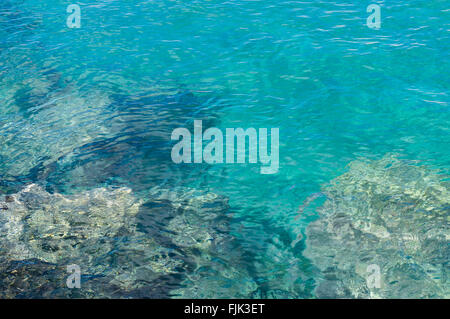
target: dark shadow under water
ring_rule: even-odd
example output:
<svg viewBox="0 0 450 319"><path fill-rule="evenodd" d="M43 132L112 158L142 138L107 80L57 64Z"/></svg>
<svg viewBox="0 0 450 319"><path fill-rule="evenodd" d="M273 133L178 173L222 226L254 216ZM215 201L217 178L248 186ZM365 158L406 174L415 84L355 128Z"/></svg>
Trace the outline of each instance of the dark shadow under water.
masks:
<svg viewBox="0 0 450 319"><path fill-rule="evenodd" d="M202 119L205 126L213 126L217 119L212 111L203 111L201 100L189 92L181 92L174 95L138 96L125 96L117 94L113 96L113 102L110 106L118 115L109 120L108 126L117 131L114 137L102 138L75 149L72 153L63 156L53 163L44 167L34 169L35 178L39 180L45 180L47 188L52 191L68 191L72 188L90 188L102 185L115 185L128 186L137 192L146 190L155 186L166 185L170 187L175 185L186 184L197 179L204 165L176 165L171 158L171 149L176 142L170 140L172 131L179 127L185 127L192 130L193 119ZM197 170L197 174L192 173Z"/></svg>

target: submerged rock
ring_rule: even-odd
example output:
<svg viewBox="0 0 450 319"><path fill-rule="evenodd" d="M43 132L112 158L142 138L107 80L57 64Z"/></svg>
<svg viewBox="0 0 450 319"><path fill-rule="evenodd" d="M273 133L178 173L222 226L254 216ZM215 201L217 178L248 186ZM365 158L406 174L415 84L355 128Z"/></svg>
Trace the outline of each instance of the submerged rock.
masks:
<svg viewBox="0 0 450 319"><path fill-rule="evenodd" d="M174 163L171 158L171 151L174 143L170 139L173 130L179 127L184 127L191 124L193 118L204 118L204 125L212 125L215 119L213 110L208 103L214 103L209 100L195 95L188 91L168 88L162 90L154 88L143 93L131 95L123 94L113 94L109 96L110 104L93 117L99 120L98 126L108 128L108 132L100 135L95 135L96 139L91 139L80 145L76 145L71 151L60 155L55 162L40 171L41 175L56 190L68 190L81 187L91 188L104 183L127 185L133 185L133 190L145 192L151 187L165 183L175 183L181 179L188 181L191 177L193 169L200 170L203 166L195 167L181 166Z"/></svg>
<svg viewBox="0 0 450 319"><path fill-rule="evenodd" d="M1 236L3 240L3 246L7 245L3 255L15 260L22 260L30 258L36 258L45 262L55 263L68 258L79 258L85 262L84 258L89 258L86 254L96 243L134 232L133 218L138 211L139 203L131 194L131 190L125 188L110 190L104 188L69 197L58 194L50 194L36 184L31 184L20 192L9 197L8 211L0 216ZM111 249L111 243L105 243L102 247L105 253Z"/></svg>
<svg viewBox="0 0 450 319"><path fill-rule="evenodd" d="M249 274L238 266L239 256L231 260L229 251L235 243L229 234L226 213L228 207L226 198L213 194L204 194L192 191L154 191L146 203L135 197L130 189L124 188L109 189L100 188L74 195L51 194L38 185L32 184L16 194L7 196L4 201L8 209L0 212L0 269L3 274L0 281L0 295L7 298L20 297L150 297L208 297L244 296L255 287L242 288L238 282L244 278L251 281ZM82 289L77 292L72 291L66 287L67 274L65 267L72 264L79 265L83 277Z"/></svg>
<svg viewBox="0 0 450 319"><path fill-rule="evenodd" d="M0 136L0 157L1 161L0 174L7 177L16 176L23 176L32 179L36 179L34 170L38 170L56 161L62 156L68 154L78 147L110 134L110 127L106 121L115 115L113 112L108 112L107 107L110 103L109 98L106 94L99 92L91 92L83 93L73 88L67 87L58 91L50 91L36 101L24 93L23 102L19 103L16 98L14 103L23 106L25 110L18 110L13 113L0 117L0 128L2 132ZM27 103L27 107L22 105Z"/></svg>
<svg viewBox="0 0 450 319"><path fill-rule="evenodd" d="M59 270L57 266L35 259L31 259L25 262L23 261L4 261L0 262L0 281L1 285L0 294L0 298L32 298L37 296L42 297L56 297L61 291L61 282L65 282L65 274L61 266ZM66 290L66 294L70 295L70 290Z"/></svg>
<svg viewBox="0 0 450 319"><path fill-rule="evenodd" d="M176 213L166 221L167 237L173 245L180 248L183 253L187 258L190 268L183 279L180 288L171 291L171 297L178 298L249 298L258 288L256 283L244 265L242 251L236 239L230 235L230 219L227 213L229 209L227 198L213 193L204 193L193 190L187 191L183 189L168 190L154 189L152 195L155 199L169 201Z"/></svg>
<svg viewBox="0 0 450 319"><path fill-rule="evenodd" d="M387 156L379 161L356 161L350 164L349 171L331 182L323 191L328 198L319 211L321 217L308 226L305 254L320 269L321 277L315 294L320 298L450 298L449 270L450 250L450 190L448 182L444 182L434 172L392 156ZM375 272L380 269L380 281L374 281Z"/></svg>

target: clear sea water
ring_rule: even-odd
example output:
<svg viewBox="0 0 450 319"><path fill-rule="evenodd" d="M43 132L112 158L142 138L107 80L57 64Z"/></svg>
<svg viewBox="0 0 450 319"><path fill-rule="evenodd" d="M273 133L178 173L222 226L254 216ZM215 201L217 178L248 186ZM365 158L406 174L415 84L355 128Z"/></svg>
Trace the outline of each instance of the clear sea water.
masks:
<svg viewBox="0 0 450 319"><path fill-rule="evenodd" d="M321 186L345 172L349 163L359 158L378 159L389 153L395 153L406 159L418 161L446 174L450 173L450 14L449 3L443 0L347 1L252 1L86 0L78 2L81 8L81 29L68 29L66 8L70 1L2 0L0 4L0 189L6 193L16 192L31 182L43 185L50 191L69 194L109 185L127 186L139 195L156 186L166 188L189 187L229 197L232 234L238 238L244 252L245 263L258 283L289 280L288 274L296 273L305 288L294 297L312 297L314 275L310 273L310 262L302 256L304 239L297 245L290 245L316 216L314 209L321 200L309 205L303 217L295 219L298 207L311 195L321 191ZM277 174L261 175L256 164L176 165L170 159L172 129L180 127L192 128L193 119L203 119L204 125L222 128L280 128L280 168ZM371 2L381 5L381 28L377 30L366 27L367 7Z"/></svg>

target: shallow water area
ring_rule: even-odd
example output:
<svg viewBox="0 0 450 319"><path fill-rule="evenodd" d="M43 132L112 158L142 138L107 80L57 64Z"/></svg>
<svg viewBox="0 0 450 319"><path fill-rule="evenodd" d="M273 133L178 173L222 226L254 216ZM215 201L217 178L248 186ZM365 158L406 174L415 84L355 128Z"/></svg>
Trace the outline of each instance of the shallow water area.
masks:
<svg viewBox="0 0 450 319"><path fill-rule="evenodd" d="M2 0L0 6L0 297L133 298L449 298L450 137L449 10L446 1L375 1L349 2L319 1L300 2L286 1L83 1L80 28L67 27L67 1ZM261 163L175 164L171 157L173 129L183 127L193 131L195 120L202 120L204 129L215 127L225 132L227 128L279 128L279 171L275 174L260 174ZM79 264L82 274L81 290L66 288L66 265ZM367 7L372 2L381 5L381 27L377 30L366 27ZM368 288L367 266L378 264L382 280L381 288Z"/></svg>

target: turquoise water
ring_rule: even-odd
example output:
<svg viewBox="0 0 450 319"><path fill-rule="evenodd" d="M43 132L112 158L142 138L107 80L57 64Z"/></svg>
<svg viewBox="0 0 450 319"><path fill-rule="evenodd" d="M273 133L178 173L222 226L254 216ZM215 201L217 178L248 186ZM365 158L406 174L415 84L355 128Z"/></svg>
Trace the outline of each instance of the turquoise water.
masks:
<svg viewBox="0 0 450 319"><path fill-rule="evenodd" d="M72 29L66 26L68 1L3 0L0 6L0 98L0 192L15 194L31 183L40 184L50 193L77 194L101 187L129 187L138 199L148 200L148 191L155 187L167 189L187 188L221 195L228 199L229 235L236 239L239 257L235 267L249 272L240 284L245 286L250 281L256 285L249 297L314 298L319 276L313 262L303 255L306 225L319 217L316 208L324 202L323 196L311 202L297 219L298 208L309 197L322 191L324 185L347 171L350 163L356 160L379 160L389 153L429 168L431 174L450 174L450 75L450 10L446 1L217 1L81 1L81 27ZM174 164L170 157L172 131L179 126L193 130L194 119L202 119L205 127L232 128L280 128L280 168L276 175L259 174L260 164ZM372 3L381 5L381 28L377 30L366 27L367 6ZM225 285L218 290L219 297L235 297L234 290ZM205 271L197 276L209 276Z"/></svg>

